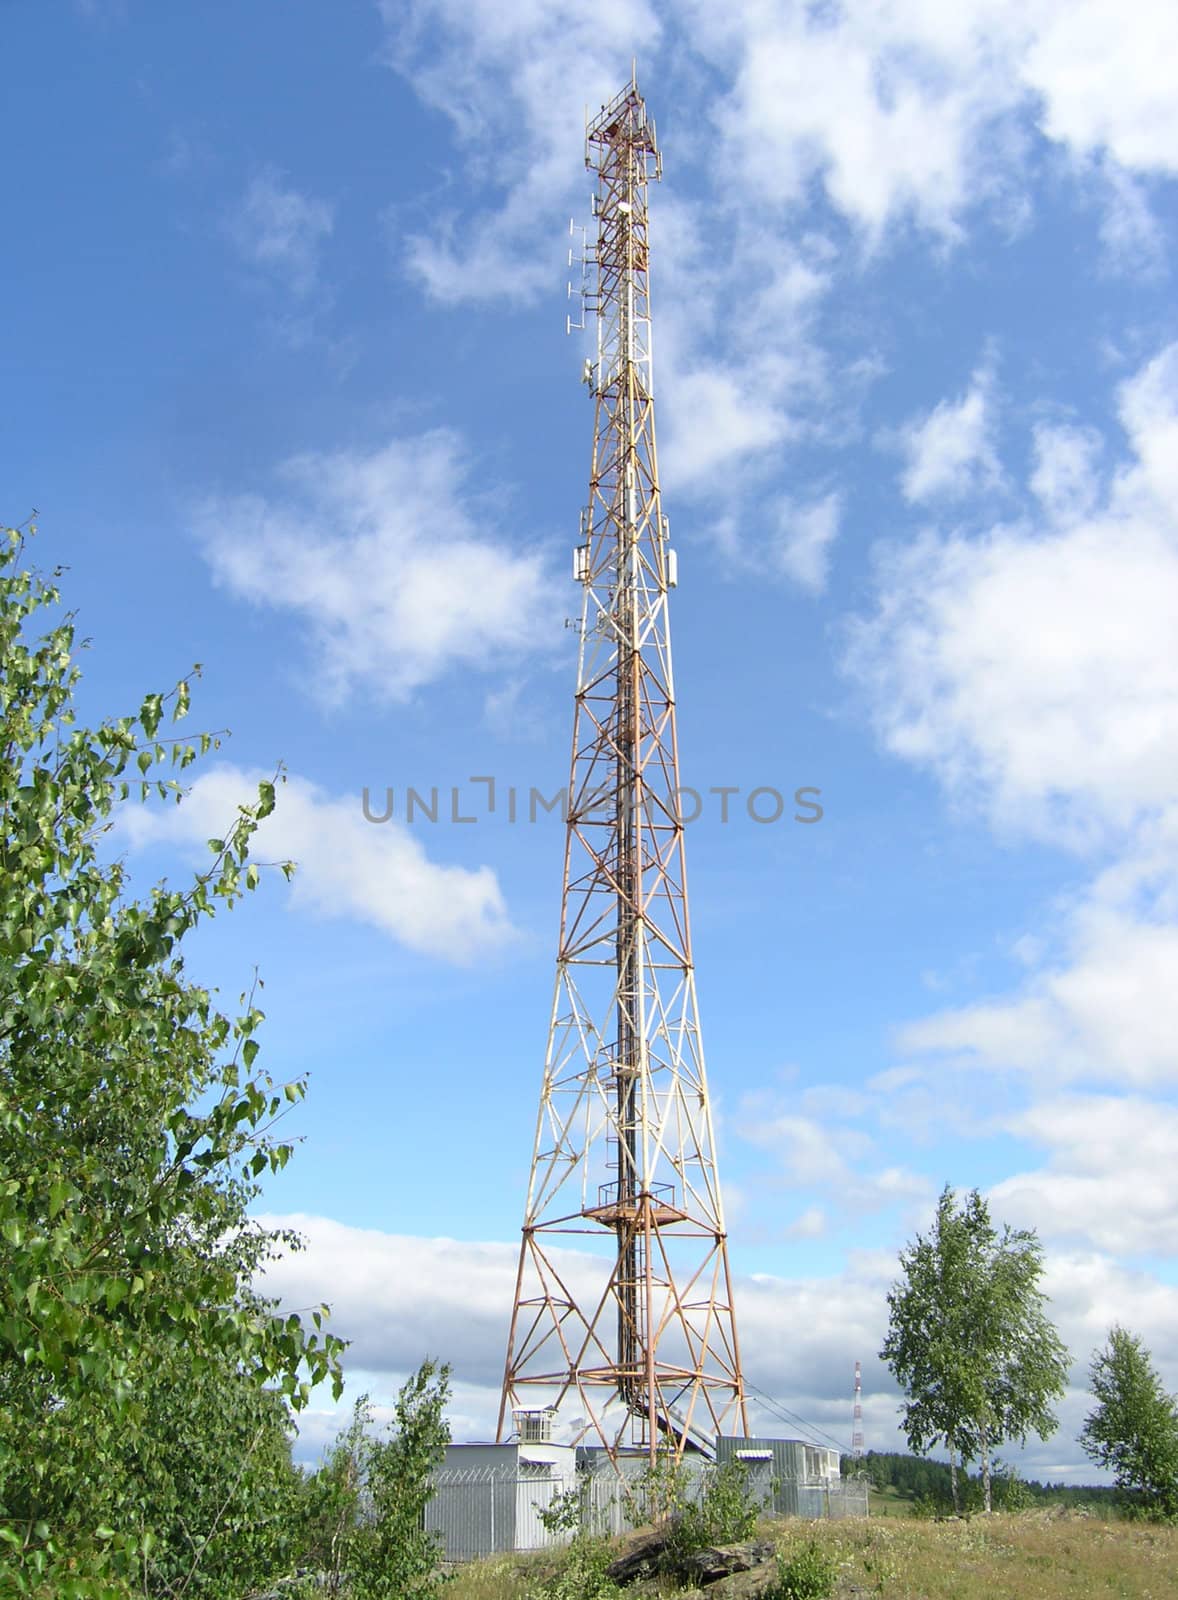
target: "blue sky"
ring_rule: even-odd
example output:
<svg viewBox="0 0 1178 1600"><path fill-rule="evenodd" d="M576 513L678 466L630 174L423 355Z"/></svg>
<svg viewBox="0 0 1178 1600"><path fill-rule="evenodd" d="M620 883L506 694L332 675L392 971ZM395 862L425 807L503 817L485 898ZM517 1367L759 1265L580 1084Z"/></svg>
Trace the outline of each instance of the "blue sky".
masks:
<svg viewBox="0 0 1178 1600"><path fill-rule="evenodd" d="M1059 1434L1026 1454L1035 1474L1088 1475L1076 1445L1087 1359L1115 1317L1144 1334L1170 1386L1178 1387L1175 1191L1178 955L1178 326L1173 293L1178 122L1169 80L1178 24L1162 0L868 5L550 0L285 1L156 8L140 0L10 0L0 11L8 84L2 419L6 520L40 510L39 559L68 564L67 594L91 637L83 702L92 716L131 706L202 661L194 721L233 733L181 809L128 824L122 843L141 882L192 863L258 774L289 774L261 854L300 862L193 947L192 970L233 997L262 971L269 1069L312 1076L297 1157L265 1195L268 1214L301 1217L309 1249L273 1271L289 1304L333 1301L356 1381L384 1399L426 1352L456 1363L455 1436L485 1434L494 1412L550 995L562 847L556 819L526 821L527 793L564 782L575 665L569 561L588 472L592 410L578 381L584 346L564 334L569 216L589 221L582 120L638 66L667 171L652 199L652 292L662 488L681 567L673 614L684 782L740 788L725 825L712 795L688 836L699 987L750 1378L839 1439L849 1437L851 1369L863 1360L868 1444L894 1444L896 1397L876 1359L895 1259L944 1182L985 1189L999 1218L1040 1229L1056 1315L1077 1363ZM821 822L755 824L744 805L752 789L821 789ZM404 820L409 785L441 791L439 822ZM390 823L363 819L363 787L396 797ZM332 1426L326 1406L306 1428L310 1451ZM473 774L497 779L495 816Z"/></svg>

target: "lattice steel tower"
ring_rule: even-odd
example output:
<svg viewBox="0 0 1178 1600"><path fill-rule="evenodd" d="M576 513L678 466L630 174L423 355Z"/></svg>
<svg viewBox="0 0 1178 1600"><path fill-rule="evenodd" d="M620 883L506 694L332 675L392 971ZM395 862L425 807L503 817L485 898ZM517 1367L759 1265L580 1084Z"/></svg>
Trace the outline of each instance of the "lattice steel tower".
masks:
<svg viewBox="0 0 1178 1600"><path fill-rule="evenodd" d="M597 356L584 370L596 407L590 493L573 570L583 589L561 921L555 991L504 1379L498 1437L531 1429L544 1407L557 1408L577 1436L616 1451L627 1445L708 1449L715 1432L748 1432L690 943L668 609L677 569L660 506L652 391L647 188L662 172L652 124L634 80L588 125L586 163L596 174L596 240L587 260L586 301L596 320Z"/></svg>

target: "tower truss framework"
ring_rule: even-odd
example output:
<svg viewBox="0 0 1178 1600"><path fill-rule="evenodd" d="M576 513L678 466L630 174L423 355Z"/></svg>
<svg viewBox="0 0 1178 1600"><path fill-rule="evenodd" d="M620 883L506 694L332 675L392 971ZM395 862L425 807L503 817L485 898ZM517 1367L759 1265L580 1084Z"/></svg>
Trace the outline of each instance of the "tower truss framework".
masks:
<svg viewBox="0 0 1178 1600"><path fill-rule="evenodd" d="M585 298L596 323L597 351L584 373L596 406L590 489L573 566L583 590L557 972L501 1400L499 1438L509 1437L515 1415L552 1407L573 1425L573 1436L602 1444L614 1455L627 1446L707 1449L715 1432L747 1432L743 1384L690 939L668 604L677 569L660 503L653 400L647 184L662 174L654 129L634 80L587 127L586 164L596 173L596 238L588 259Z"/></svg>

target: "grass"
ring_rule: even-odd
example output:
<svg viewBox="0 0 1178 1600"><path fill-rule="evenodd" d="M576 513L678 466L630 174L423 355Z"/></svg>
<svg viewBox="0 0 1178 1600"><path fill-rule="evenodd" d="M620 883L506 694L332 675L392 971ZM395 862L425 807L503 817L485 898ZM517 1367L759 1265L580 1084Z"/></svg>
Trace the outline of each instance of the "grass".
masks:
<svg viewBox="0 0 1178 1600"><path fill-rule="evenodd" d="M812 1539L835 1559L840 1575L834 1596L891 1600L1172 1600L1178 1590L1178 1528L1091 1518L1065 1512L1037 1510L939 1523L899 1517L826 1523L781 1521L765 1524L762 1530L786 1556ZM553 1570L550 1555L494 1559L464 1567L446 1589L447 1600L522 1600L543 1572Z"/></svg>
<svg viewBox="0 0 1178 1600"><path fill-rule="evenodd" d="M869 1489L869 1504L871 1517L886 1516L897 1516L910 1517L914 1514L913 1499L890 1484L878 1489L873 1484Z"/></svg>

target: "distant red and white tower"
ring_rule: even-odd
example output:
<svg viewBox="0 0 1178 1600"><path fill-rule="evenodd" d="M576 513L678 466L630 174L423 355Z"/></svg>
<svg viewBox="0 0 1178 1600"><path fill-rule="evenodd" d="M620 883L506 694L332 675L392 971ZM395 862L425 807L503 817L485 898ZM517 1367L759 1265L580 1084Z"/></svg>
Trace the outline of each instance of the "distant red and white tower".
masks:
<svg viewBox="0 0 1178 1600"><path fill-rule="evenodd" d="M851 1450L852 1460L857 1463L861 1461L864 1453L863 1442L861 1390L861 1364L857 1359L854 1371L854 1395L852 1445Z"/></svg>

